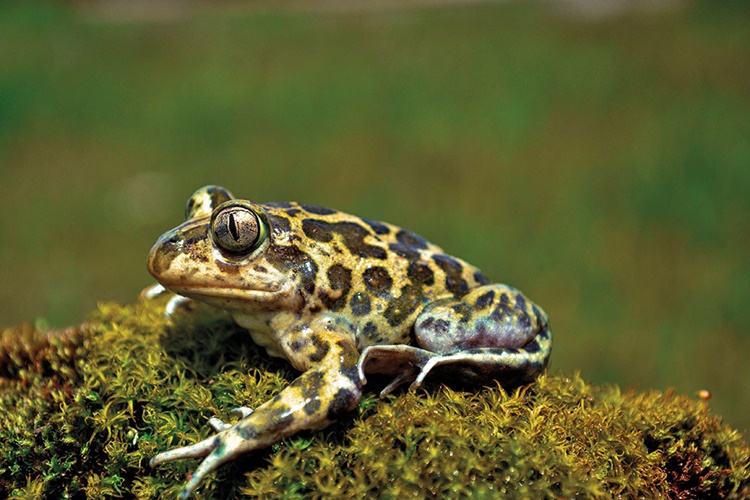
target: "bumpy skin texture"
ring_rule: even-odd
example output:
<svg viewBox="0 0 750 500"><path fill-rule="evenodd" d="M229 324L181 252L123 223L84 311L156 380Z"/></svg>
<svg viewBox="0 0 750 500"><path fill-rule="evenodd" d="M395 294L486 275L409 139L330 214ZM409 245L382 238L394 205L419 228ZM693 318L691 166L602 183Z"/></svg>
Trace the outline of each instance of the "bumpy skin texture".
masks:
<svg viewBox="0 0 750 500"><path fill-rule="evenodd" d="M196 444L162 453L151 459L151 466L187 457L206 457L182 490L181 498L189 496L206 474L243 453L265 447L301 430L322 428L359 403L366 372L394 375L394 380L380 394L386 394L405 381L417 388L432 369L480 382L494 377L510 383L530 381L546 367L551 349L551 337L546 314L520 292L506 285L490 284L478 269L459 259L446 255L440 248L416 234L390 224L368 220L326 208L288 202L261 204L236 199L222 187L208 186L197 190L187 203L186 222L161 236L150 252L147 267L166 290L228 310L241 326L248 328L254 341L274 356L285 358L303 374L276 396L253 411L246 408L236 409L242 419L234 426L210 419L217 435Z"/></svg>

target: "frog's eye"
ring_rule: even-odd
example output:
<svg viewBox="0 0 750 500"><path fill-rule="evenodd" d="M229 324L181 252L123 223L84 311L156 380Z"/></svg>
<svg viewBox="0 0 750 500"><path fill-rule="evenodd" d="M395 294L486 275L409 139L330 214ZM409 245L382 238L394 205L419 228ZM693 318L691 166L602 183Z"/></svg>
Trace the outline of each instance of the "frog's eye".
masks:
<svg viewBox="0 0 750 500"><path fill-rule="evenodd" d="M245 205L229 203L219 207L214 213L211 222L211 228L215 244L223 250L232 254L246 254L257 248L264 240L266 233L266 226L257 213Z"/></svg>

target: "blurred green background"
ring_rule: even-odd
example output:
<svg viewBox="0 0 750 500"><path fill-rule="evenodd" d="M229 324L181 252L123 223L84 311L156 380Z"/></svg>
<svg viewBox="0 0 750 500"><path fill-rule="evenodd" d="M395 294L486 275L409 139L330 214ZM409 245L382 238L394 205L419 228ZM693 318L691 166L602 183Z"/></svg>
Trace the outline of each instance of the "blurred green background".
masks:
<svg viewBox="0 0 750 500"><path fill-rule="evenodd" d="M152 280L144 268L147 252L159 234L181 222L185 200L197 187L214 182L255 201L294 200L327 206L411 228L484 270L490 278L518 286L549 312L555 337L552 369L626 387L675 387L686 393L709 389L714 409L740 430L750 428L750 10L743 2L692 2L650 12L613 12L601 17L560 2L542 6L462 2L404 7L330 1L321 6L275 8L240 4L202 5L197 4L0 2L0 326L29 321L56 326L79 323L100 299L132 302Z"/></svg>

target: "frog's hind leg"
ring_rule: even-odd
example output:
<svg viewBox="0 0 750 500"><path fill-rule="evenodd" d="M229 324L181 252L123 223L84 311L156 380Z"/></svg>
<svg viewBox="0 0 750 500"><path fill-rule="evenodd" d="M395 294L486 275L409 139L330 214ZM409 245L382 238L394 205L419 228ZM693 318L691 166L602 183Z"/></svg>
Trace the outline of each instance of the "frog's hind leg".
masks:
<svg viewBox="0 0 750 500"><path fill-rule="evenodd" d="M546 367L551 349L551 335L546 314L518 291L505 285L487 285L474 289L459 299L451 298L439 300L428 305L419 316L415 324L416 346L398 345L369 347L364 350L359 361L360 375L363 379L367 361L375 359L388 359L394 364L402 363L408 365L380 394L386 394L402 383L412 380L411 388L418 388L433 368L442 367L468 382L480 382L494 378L510 383L522 383L531 380Z"/></svg>
<svg viewBox="0 0 750 500"><path fill-rule="evenodd" d="M551 334L546 313L516 289L503 284L493 284L475 288L459 299L451 298L439 300L428 305L419 316L415 324L416 343L422 348L442 355L438 358L432 359L425 365L415 382L421 382L428 371L437 366L453 365L462 375L479 380L485 378L499 378L522 382L531 380L547 366L551 348Z"/></svg>

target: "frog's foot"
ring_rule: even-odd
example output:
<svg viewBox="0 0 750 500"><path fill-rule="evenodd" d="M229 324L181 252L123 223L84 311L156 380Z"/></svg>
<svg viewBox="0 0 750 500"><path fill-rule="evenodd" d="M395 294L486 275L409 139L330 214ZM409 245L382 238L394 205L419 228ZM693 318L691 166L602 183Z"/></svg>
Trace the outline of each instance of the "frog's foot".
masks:
<svg viewBox="0 0 750 500"><path fill-rule="evenodd" d="M174 294L166 289L160 284L157 283L142 290L138 298L139 301L156 298L162 295L171 295L166 304L164 314L167 316L171 316L178 312L188 310L190 309L190 305L194 302L192 299L179 295Z"/></svg>
<svg viewBox="0 0 750 500"><path fill-rule="evenodd" d="M220 432L224 431L232 427L234 424L225 423L221 420L215 417L211 417L208 421L208 423L215 431ZM246 407L238 407L231 410L231 414L237 417L241 420L250 415L253 411L253 409Z"/></svg>
<svg viewBox="0 0 750 500"><path fill-rule="evenodd" d="M185 499L190 496L204 477L224 463L231 460L240 453L246 446L246 440L239 434L237 424L228 424L213 416L208 422L211 427L216 430L217 434L198 443L160 453L152 458L149 463L151 467L164 463L187 458L205 458L193 474L189 477L180 494L180 499ZM253 413L253 409L246 407L239 407L232 410L231 414L240 417L241 421Z"/></svg>
<svg viewBox="0 0 750 500"><path fill-rule="evenodd" d="M151 299L168 292L160 283L156 283L143 289L140 293L138 297L138 301L142 301L147 299Z"/></svg>
<svg viewBox="0 0 750 500"><path fill-rule="evenodd" d="M159 454L152 458L149 463L151 467L164 463L187 458L204 458L193 474L188 476L188 479L180 493L179 498L183 500L188 498L194 491L205 476L227 462L244 452L247 447L247 441L243 438L235 425L211 437L192 445L167 451Z"/></svg>
<svg viewBox="0 0 750 500"><path fill-rule="evenodd" d="M383 346L372 346L365 348L360 356L358 363L359 376L363 384L366 384L365 371L365 365L370 361L385 359L400 365L404 364L408 367L396 376L380 393L380 397L384 397L402 384L412 381L409 390L415 390L421 386L425 378L434 367L447 357L417 347L406 345L385 345Z"/></svg>

